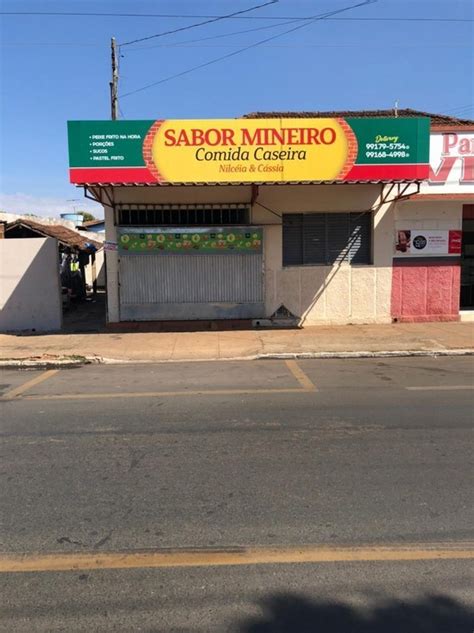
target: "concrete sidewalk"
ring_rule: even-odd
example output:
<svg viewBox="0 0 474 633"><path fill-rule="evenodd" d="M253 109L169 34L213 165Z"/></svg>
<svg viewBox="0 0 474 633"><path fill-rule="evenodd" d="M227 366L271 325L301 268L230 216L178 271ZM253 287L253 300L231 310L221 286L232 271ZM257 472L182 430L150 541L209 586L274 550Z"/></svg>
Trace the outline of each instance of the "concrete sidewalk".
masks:
<svg viewBox="0 0 474 633"><path fill-rule="evenodd" d="M299 357L343 356L347 355L364 356L404 353L428 354L465 353L474 352L474 323L457 323L429 323L374 325L317 326L296 330L261 330L194 332L57 334L22 336L0 334L0 363L15 360L54 361L58 359L85 358L97 361L146 361L150 362L194 360L250 359L270 356L277 357L284 355Z"/></svg>

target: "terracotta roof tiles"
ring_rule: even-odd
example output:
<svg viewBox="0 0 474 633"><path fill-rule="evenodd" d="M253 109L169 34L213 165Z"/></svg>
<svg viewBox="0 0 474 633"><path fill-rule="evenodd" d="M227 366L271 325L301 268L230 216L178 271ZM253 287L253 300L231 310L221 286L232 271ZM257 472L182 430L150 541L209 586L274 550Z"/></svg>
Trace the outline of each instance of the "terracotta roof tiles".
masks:
<svg viewBox="0 0 474 633"><path fill-rule="evenodd" d="M289 111L279 112L275 111L265 112L259 111L243 115L243 118L309 118L326 117L330 118L337 117L343 117L364 118L373 117L377 118L394 116L394 109L387 110L371 110L327 111L303 111L293 112ZM474 125L474 120L458 118L443 114L436 114L407 108L405 109L399 109L397 113L398 117L427 117L431 119L432 125L459 126Z"/></svg>
<svg viewBox="0 0 474 633"><path fill-rule="evenodd" d="M6 232L17 226L23 226L32 230L42 236L55 238L64 245L81 250L87 250L86 243L91 244L98 249L102 247L102 244L89 238L84 237L77 232L62 225L54 225L38 223L28 218L22 218L6 224Z"/></svg>

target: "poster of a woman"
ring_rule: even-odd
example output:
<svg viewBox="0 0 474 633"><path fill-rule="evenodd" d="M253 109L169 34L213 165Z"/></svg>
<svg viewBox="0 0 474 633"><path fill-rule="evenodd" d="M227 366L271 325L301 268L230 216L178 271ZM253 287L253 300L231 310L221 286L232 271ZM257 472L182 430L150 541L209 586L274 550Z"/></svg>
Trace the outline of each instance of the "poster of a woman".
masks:
<svg viewBox="0 0 474 633"><path fill-rule="evenodd" d="M397 241L395 247L397 252L405 253L409 253L411 245L411 230L399 230L397 233Z"/></svg>

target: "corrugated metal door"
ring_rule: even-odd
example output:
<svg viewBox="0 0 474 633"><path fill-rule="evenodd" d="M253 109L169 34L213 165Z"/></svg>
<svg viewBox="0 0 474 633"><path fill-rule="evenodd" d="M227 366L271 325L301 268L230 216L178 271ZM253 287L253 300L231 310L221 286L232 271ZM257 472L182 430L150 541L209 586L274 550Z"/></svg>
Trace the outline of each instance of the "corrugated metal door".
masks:
<svg viewBox="0 0 474 633"><path fill-rule="evenodd" d="M120 320L176 320L232 318L261 318L264 313L263 278L263 253L198 253L188 252L184 254L153 252L124 252L119 253Z"/></svg>

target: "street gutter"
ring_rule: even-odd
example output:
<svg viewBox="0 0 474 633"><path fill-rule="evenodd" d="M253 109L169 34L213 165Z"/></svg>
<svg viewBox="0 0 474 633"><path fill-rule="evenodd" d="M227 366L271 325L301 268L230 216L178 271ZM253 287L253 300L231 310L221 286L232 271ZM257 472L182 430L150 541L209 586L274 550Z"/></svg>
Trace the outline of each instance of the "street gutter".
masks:
<svg viewBox="0 0 474 633"><path fill-rule="evenodd" d="M0 360L0 368L7 369L62 369L75 368L91 364L117 365L140 364L185 363L198 362L272 360L304 360L384 358L409 357L447 357L474 356L474 349L470 348L462 349L443 349L356 351L306 352L263 353L245 356L215 358L149 359L119 359L95 356L73 357L41 358L11 359Z"/></svg>

